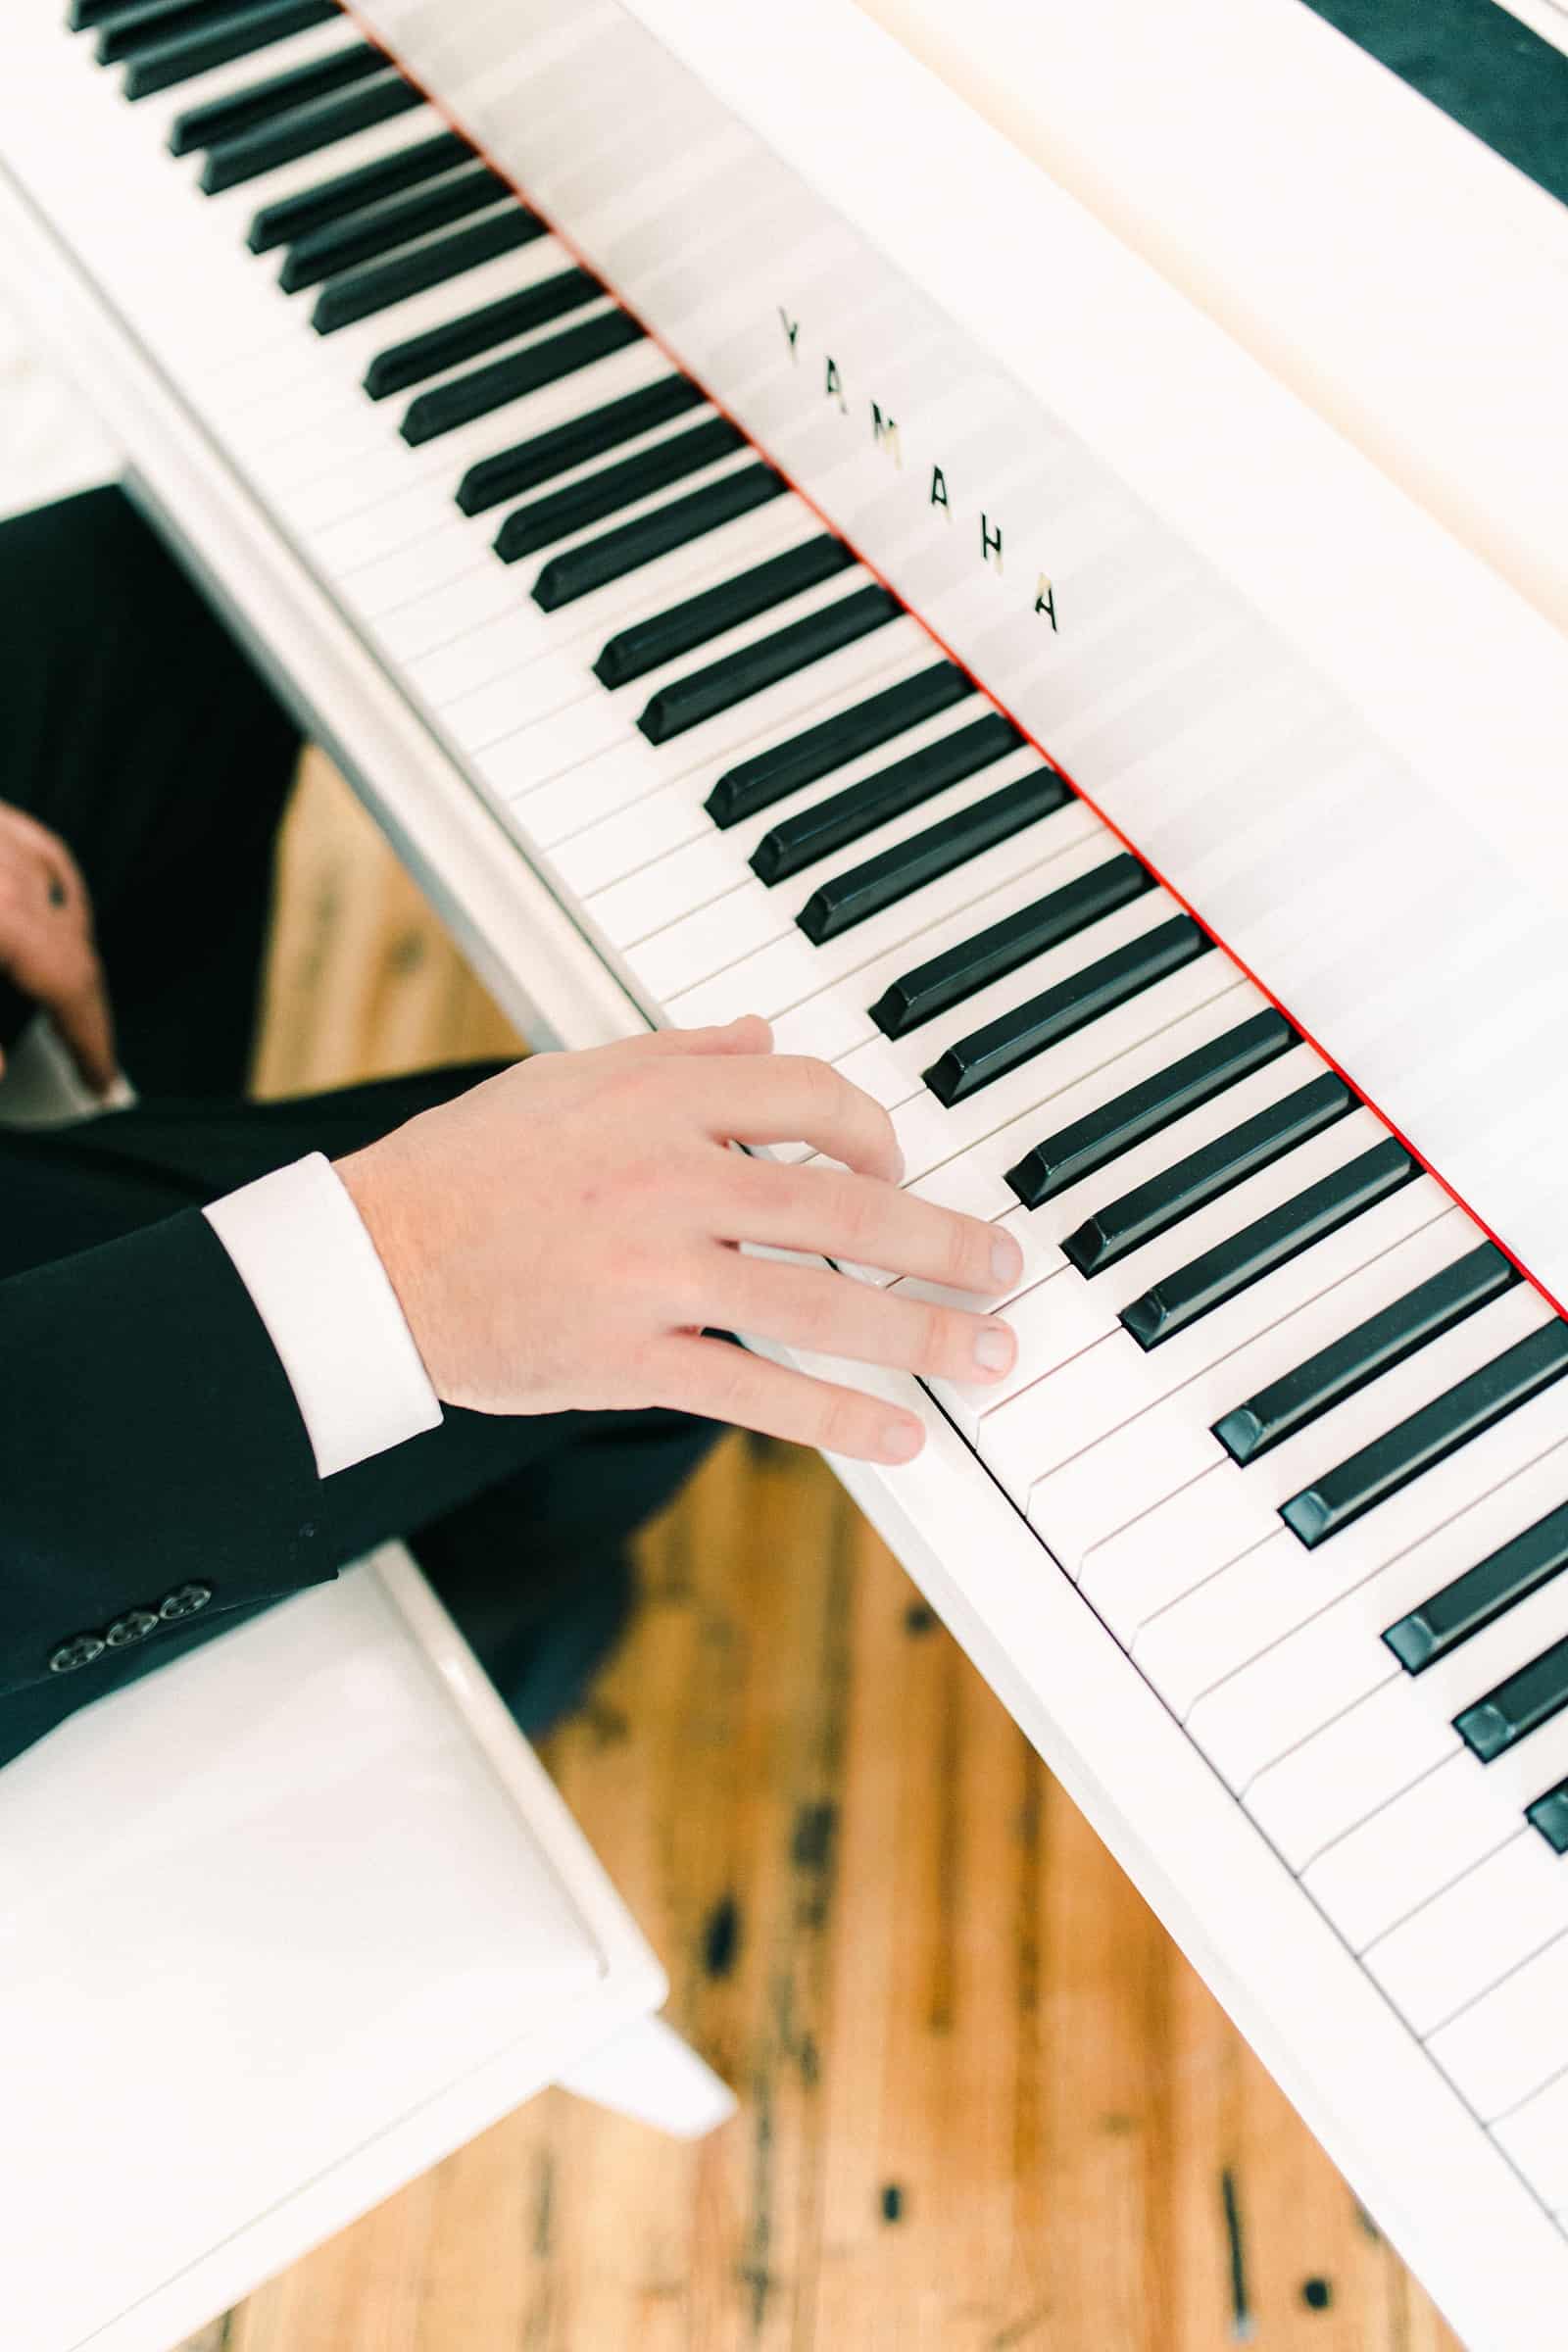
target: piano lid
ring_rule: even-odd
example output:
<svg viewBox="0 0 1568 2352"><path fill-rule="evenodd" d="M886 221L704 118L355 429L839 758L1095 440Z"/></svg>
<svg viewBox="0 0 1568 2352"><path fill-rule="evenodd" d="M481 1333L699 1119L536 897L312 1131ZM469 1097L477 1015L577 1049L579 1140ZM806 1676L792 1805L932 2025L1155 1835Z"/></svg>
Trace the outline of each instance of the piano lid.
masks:
<svg viewBox="0 0 1568 2352"><path fill-rule="evenodd" d="M1568 990L1568 821L1558 773L1568 730L1568 642L1526 596L1216 327L847 0L800 0L784 24L705 0L526 0L459 18L428 0L369 0L359 12L624 298L1550 1291L1568 1297L1568 1252L1554 1174L1568 1132L1568 1074L1555 1036ZM1438 257L1452 281L1506 282L1560 418L1568 371L1568 214L1386 74L1375 80L1388 138L1438 139L1419 165L1467 206L1471 237ZM1354 51L1292 3L1278 12L1359 68Z"/></svg>

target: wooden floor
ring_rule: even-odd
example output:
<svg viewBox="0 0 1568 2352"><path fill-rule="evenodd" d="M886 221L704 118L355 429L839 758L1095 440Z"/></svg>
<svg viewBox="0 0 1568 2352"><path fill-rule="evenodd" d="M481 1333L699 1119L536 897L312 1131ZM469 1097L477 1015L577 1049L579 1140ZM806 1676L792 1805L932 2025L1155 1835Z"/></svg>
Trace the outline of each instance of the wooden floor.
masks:
<svg viewBox="0 0 1568 2352"><path fill-rule="evenodd" d="M551 2092L504 2123L260 2292L200 2342L206 2352L1202 2352L1248 2340L1269 2352L1438 2352L1455 2340L992 1695L816 1459L735 1438L645 1543L640 1622L584 1715L549 1743L549 1769L670 1971L672 2019L741 2093L740 2119L693 2150ZM262 1080L274 1093L456 1054L504 1051L507 1033L342 789L320 768L309 776L291 829Z"/></svg>

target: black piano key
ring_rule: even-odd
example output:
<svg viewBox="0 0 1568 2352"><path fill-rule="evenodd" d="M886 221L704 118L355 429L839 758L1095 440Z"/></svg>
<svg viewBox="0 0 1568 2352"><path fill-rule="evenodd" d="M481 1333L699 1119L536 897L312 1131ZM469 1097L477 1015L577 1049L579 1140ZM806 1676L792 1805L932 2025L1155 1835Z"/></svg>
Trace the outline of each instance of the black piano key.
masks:
<svg viewBox="0 0 1568 2352"><path fill-rule="evenodd" d="M1509 1677L1454 1718L1454 1727L1473 1753L1487 1763L1557 1715L1568 1702L1568 1638L1555 1642L1532 1662Z"/></svg>
<svg viewBox="0 0 1568 2352"><path fill-rule="evenodd" d="M67 16L68 30L79 31L101 25L105 20L129 14L131 6L144 7L148 0L70 0ZM188 5L212 12L223 7L243 4L243 0L157 0L166 14Z"/></svg>
<svg viewBox="0 0 1568 2352"><path fill-rule="evenodd" d="M459 133L443 132L326 180L260 209L252 220L247 239L249 250L259 254L289 243L333 220L342 219L472 160L472 151Z"/></svg>
<svg viewBox="0 0 1568 2352"><path fill-rule="evenodd" d="M642 339L645 330L623 311L612 309L416 397L410 405L400 427L403 439L416 447L593 365L600 360Z"/></svg>
<svg viewBox="0 0 1568 2352"><path fill-rule="evenodd" d="M91 20L100 27L93 54L102 66L116 66L141 49L153 49L158 43L182 37L200 24L219 24L223 17L240 17L255 5L257 0L113 0Z"/></svg>
<svg viewBox="0 0 1568 2352"><path fill-rule="evenodd" d="M1025 1206L1036 1208L1270 1062L1298 1042L1297 1033L1283 1015L1271 1009L1255 1015L1043 1141L1005 1174L1004 1180Z"/></svg>
<svg viewBox="0 0 1568 2352"><path fill-rule="evenodd" d="M1407 1672L1415 1676L1449 1653L1568 1567L1568 1506L1565 1502L1454 1580L1384 1632L1383 1640Z"/></svg>
<svg viewBox="0 0 1568 2352"><path fill-rule="evenodd" d="M753 870L769 887L782 881L985 768L1021 745L1023 739L1008 720L994 711L783 821L763 838L749 860Z"/></svg>
<svg viewBox="0 0 1568 2352"><path fill-rule="evenodd" d="M869 584L658 690L638 716L637 727L652 744L662 744L900 618L904 609L888 589Z"/></svg>
<svg viewBox="0 0 1568 2352"><path fill-rule="evenodd" d="M451 225L505 200L510 192L489 166L479 162L370 209L306 233L290 245L277 281L284 292L296 292L396 251L399 247Z"/></svg>
<svg viewBox="0 0 1568 2352"><path fill-rule="evenodd" d="M603 286L590 272L575 267L438 325L382 352L371 361L363 387L372 400L386 398L602 297Z"/></svg>
<svg viewBox="0 0 1568 2352"><path fill-rule="evenodd" d="M324 336L367 318L414 295L448 282L492 260L524 246L548 232L539 217L514 200L493 214L457 230L334 276L320 289L312 313L312 325Z"/></svg>
<svg viewBox="0 0 1568 2352"><path fill-rule="evenodd" d="M1527 1818L1558 1855L1568 1852L1568 1778L1526 1807Z"/></svg>
<svg viewBox="0 0 1568 2352"><path fill-rule="evenodd" d="M1155 1348L1396 1192L1420 1173L1417 1161L1390 1139L1374 1147L1162 1280L1121 1312L1119 1321L1146 1351Z"/></svg>
<svg viewBox="0 0 1568 2352"><path fill-rule="evenodd" d="M1334 1124L1357 1106L1356 1099L1341 1078L1326 1072L1097 1212L1062 1242L1063 1254L1088 1278L1102 1271Z"/></svg>
<svg viewBox="0 0 1568 2352"><path fill-rule="evenodd" d="M951 662L939 662L930 667L760 754L721 774L704 805L720 829L734 825L958 703L974 691L969 679Z"/></svg>
<svg viewBox="0 0 1568 2352"><path fill-rule="evenodd" d="M1211 1432L1239 1464L1255 1459L1511 1287L1519 1276L1499 1250L1488 1243L1465 1254L1224 1415Z"/></svg>
<svg viewBox="0 0 1568 2352"><path fill-rule="evenodd" d="M850 929L1061 808L1072 794L1053 768L1043 767L970 807L821 883L796 918L799 927L811 942L818 945Z"/></svg>
<svg viewBox="0 0 1568 2352"><path fill-rule="evenodd" d="M1134 856L1122 854L931 959L895 981L870 1009L870 1016L889 1039L901 1037L1024 963L1074 937L1104 916L1135 900L1153 886L1152 878Z"/></svg>
<svg viewBox="0 0 1568 2352"><path fill-rule="evenodd" d="M296 32L339 17L336 0L262 0L260 5L205 22L179 36L136 51L127 64L123 87L125 97L133 102L174 86L218 67L262 49Z"/></svg>
<svg viewBox="0 0 1568 2352"><path fill-rule="evenodd" d="M99 27L95 51L97 62L105 66L122 61L142 49L178 37L204 23L208 24L248 12L256 0L112 0L90 20ZM81 28L74 15L74 28Z"/></svg>
<svg viewBox="0 0 1568 2352"><path fill-rule="evenodd" d="M464 514L474 516L526 492L557 475L583 465L705 403L703 390L686 377L674 373L477 462L461 479L455 500ZM581 271L571 273L584 281L578 301L591 299L603 290L597 282Z"/></svg>
<svg viewBox="0 0 1568 2352"><path fill-rule="evenodd" d="M229 96L192 108L175 119L167 141L171 152L178 157L197 151L386 71L386 56L368 44L358 44L282 74L274 74Z"/></svg>
<svg viewBox="0 0 1568 2352"><path fill-rule="evenodd" d="M546 612L557 610L701 537L783 495L788 485L770 466L759 462L555 557L543 567L532 591L534 601Z"/></svg>
<svg viewBox="0 0 1568 2352"><path fill-rule="evenodd" d="M735 453L745 445L739 429L726 418L713 416L559 490L525 504L507 516L494 543L496 555L510 564L588 527Z"/></svg>
<svg viewBox="0 0 1568 2352"><path fill-rule="evenodd" d="M339 96L318 102L216 143L208 149L198 184L206 194L216 195L303 157L323 151L357 133L422 105L421 94L394 72L387 72Z"/></svg>
<svg viewBox="0 0 1568 2352"><path fill-rule="evenodd" d="M924 1074L927 1085L943 1105L951 1107L1209 951L1213 944L1190 917L1178 915L956 1042Z"/></svg>
<svg viewBox="0 0 1568 2352"><path fill-rule="evenodd" d="M1568 1373L1568 1323L1556 1319L1515 1345L1322 1476L1281 1507L1281 1516L1308 1548L1316 1546Z"/></svg>
<svg viewBox="0 0 1568 2352"><path fill-rule="evenodd" d="M833 534L822 534L619 631L607 644L593 666L602 683L612 689L631 682L832 577L856 563L853 552Z"/></svg>

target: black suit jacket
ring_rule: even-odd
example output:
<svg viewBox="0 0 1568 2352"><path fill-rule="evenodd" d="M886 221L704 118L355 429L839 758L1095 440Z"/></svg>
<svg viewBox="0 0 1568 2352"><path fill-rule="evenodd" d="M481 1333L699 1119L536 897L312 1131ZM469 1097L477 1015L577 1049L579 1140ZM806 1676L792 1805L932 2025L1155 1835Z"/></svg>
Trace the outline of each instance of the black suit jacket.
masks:
<svg viewBox="0 0 1568 2352"><path fill-rule="evenodd" d="M331 1578L343 1556L340 1512L321 1508L333 1483L319 1480L300 1413L273 1347L225 1250L194 1207L89 1250L14 1274L0 1283L0 1760L18 1751L63 1714L271 1600Z"/></svg>

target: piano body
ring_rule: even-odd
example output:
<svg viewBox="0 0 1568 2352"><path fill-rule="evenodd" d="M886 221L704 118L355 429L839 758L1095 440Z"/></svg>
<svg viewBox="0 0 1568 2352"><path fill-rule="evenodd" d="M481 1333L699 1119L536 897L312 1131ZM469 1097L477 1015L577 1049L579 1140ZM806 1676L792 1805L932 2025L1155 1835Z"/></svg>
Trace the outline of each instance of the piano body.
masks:
<svg viewBox="0 0 1568 2352"><path fill-rule="evenodd" d="M140 494L359 787L509 1008L566 1046L756 1008L888 1103L921 1192L1006 1222L1025 1248L1017 1375L987 1396L859 1375L921 1410L929 1443L908 1469L834 1465L1465 2337L1490 2352L1550 2339L1568 2270L1568 1260L1560 1170L1568 1138L1568 210L1293 0L1036 10L969 0L956 32L933 0L805 0L769 13L697 0L14 0L0 43L0 185L5 271L128 451ZM1491 29L1563 105L1553 0L1525 0Z"/></svg>

